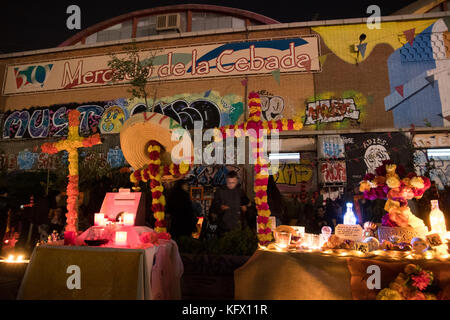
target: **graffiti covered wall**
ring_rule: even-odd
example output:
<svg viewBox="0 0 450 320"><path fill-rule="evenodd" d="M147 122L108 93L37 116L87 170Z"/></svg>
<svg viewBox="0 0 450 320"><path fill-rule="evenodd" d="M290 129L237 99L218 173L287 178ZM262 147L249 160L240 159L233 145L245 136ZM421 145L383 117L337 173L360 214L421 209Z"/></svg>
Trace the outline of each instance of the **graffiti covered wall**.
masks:
<svg viewBox="0 0 450 320"><path fill-rule="evenodd" d="M122 125L131 115L141 112L149 111L144 102L131 99L117 99L115 100L75 104L55 105L47 107L35 107L7 112L4 116L1 138L6 140L11 139L60 137L66 136L68 123L67 116L69 110L76 109L81 112L80 133L88 135L97 132L104 134L119 133ZM181 94L156 100L148 99L149 104L153 105L154 111L171 117L187 129L193 128L193 121L200 121L204 129L224 125L237 123L244 111L242 97L231 94L221 96L218 92L210 90L209 91L196 94Z"/></svg>
<svg viewBox="0 0 450 320"><path fill-rule="evenodd" d="M370 29L364 24L312 27L321 37L321 51L322 72L316 75L316 92L344 92L351 90L359 93L361 98L365 100L358 120L356 113L341 114L340 118L332 117L330 119L342 119L348 123L336 124L334 128L387 128L391 127L409 128L412 124L419 127L430 126L450 126L450 80L449 76L450 64L448 18L436 19L409 20L382 22L379 29ZM324 130L332 127L324 124L325 120L321 113L317 114L318 105L325 105L325 110L330 110L333 102L321 101L325 98L321 97L317 104L317 98L308 101L308 109L312 106L312 116L304 123L318 122ZM366 36L357 50L359 38L362 33ZM345 98L333 93L333 99ZM355 100L356 107L348 111L356 110L360 107ZM332 115L337 113L328 112ZM304 116L308 117L309 112Z"/></svg>
<svg viewBox="0 0 450 320"><path fill-rule="evenodd" d="M375 173L375 169L381 165L384 160L391 160L406 166L413 164L413 150L409 144L409 139L404 133L370 133L366 134L350 134L342 136L344 141L345 147L347 183L351 188L357 187L366 173Z"/></svg>
<svg viewBox="0 0 450 320"><path fill-rule="evenodd" d="M274 176L275 181L280 192L285 193L298 193L302 191L317 191L317 171L315 163L315 153L309 152L302 152L301 155L300 163L296 164L290 163L280 163L278 172Z"/></svg>
<svg viewBox="0 0 450 320"><path fill-rule="evenodd" d="M68 163L68 155L66 151L51 155L41 152L40 147L42 140L35 140L29 139L27 140L22 140L12 143L8 141L0 141L0 170L13 171L58 170L66 168ZM112 168L119 168L127 165L126 161L120 148L120 144L119 137L111 135L109 136L103 136L103 144L87 149L81 148L80 154L80 165L91 165L100 166L100 170L108 166Z"/></svg>

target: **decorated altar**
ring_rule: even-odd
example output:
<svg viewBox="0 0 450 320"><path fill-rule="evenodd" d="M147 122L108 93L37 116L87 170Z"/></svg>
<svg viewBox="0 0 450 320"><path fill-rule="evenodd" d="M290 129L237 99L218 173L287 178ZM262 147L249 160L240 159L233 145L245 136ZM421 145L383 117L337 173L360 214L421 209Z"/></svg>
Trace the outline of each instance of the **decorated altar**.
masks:
<svg viewBox="0 0 450 320"><path fill-rule="evenodd" d="M69 132L68 137L53 143L47 143L42 146L43 153L56 153L65 149L69 154L69 172L67 190L67 224L63 235L52 234L47 242L37 245L32 254L18 294L19 299L181 299L180 279L183 273L183 266L177 245L166 231L164 219L164 207L165 201L161 182L167 179L181 178L188 171L189 165L172 163L167 156L173 144L168 143L167 137L171 137L173 129L182 128L171 121L169 126L158 119L148 120L160 114L138 114L125 123L121 135L122 148L129 163L136 165L136 155L145 170L144 175L150 182L153 199L152 204L145 204L145 198L138 187L107 193L99 212L95 214L94 225L81 234L78 230L78 149L101 143L100 136L80 137L78 130L80 113L74 109L68 113L69 123ZM151 207L157 220L155 230L145 225L145 211L147 205ZM147 146L146 148L133 149L137 141ZM140 167L134 167L137 173ZM134 138L129 139L130 132Z"/></svg>
<svg viewBox="0 0 450 320"><path fill-rule="evenodd" d="M369 221L358 223L352 203L348 203L342 224L336 226L334 231L328 226L323 226L321 234L307 234L302 226L278 226L273 232L275 241L260 246L247 263L235 271L235 299L300 299L325 300L358 299L399 300L450 300L450 257L449 252L450 234L447 230L444 217L437 200L432 200L429 218L431 229L426 226L424 222L413 214L408 206L408 200L421 198L430 185L428 178L419 176L414 173L406 173L403 167L396 165L390 161L386 161L376 170L376 174L366 175L361 183L360 189L368 200L387 199L385 208L387 212L380 225Z"/></svg>

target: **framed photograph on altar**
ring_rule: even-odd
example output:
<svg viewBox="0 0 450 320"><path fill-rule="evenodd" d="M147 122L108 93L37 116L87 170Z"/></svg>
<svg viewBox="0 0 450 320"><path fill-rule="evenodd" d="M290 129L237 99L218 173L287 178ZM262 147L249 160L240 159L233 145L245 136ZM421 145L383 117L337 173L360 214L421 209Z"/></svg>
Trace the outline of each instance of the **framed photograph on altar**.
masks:
<svg viewBox="0 0 450 320"><path fill-rule="evenodd" d="M203 200L204 187L191 187L190 190L190 197L192 201L196 201L195 200L199 201Z"/></svg>
<svg viewBox="0 0 450 320"><path fill-rule="evenodd" d="M276 217L275 216L271 216L269 217L269 221L268 223L272 232L274 232L277 226L276 219ZM259 227L258 224L258 217L256 217L256 231L258 232Z"/></svg>

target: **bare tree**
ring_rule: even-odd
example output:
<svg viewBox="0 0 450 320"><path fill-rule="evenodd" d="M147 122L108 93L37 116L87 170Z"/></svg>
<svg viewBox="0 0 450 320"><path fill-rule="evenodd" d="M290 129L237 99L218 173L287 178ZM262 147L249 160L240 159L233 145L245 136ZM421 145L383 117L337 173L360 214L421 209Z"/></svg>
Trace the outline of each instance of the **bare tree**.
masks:
<svg viewBox="0 0 450 320"><path fill-rule="evenodd" d="M112 70L112 83L117 83L125 81L131 85L131 89L128 90L134 98L144 98L146 106L148 106L146 86L149 81L149 75L153 68L153 61L155 57L155 52L150 51L145 58L142 53L143 50L138 48L133 41L133 44L123 48L125 52L125 57L119 57L115 54L110 54L111 59L108 63L108 65Z"/></svg>

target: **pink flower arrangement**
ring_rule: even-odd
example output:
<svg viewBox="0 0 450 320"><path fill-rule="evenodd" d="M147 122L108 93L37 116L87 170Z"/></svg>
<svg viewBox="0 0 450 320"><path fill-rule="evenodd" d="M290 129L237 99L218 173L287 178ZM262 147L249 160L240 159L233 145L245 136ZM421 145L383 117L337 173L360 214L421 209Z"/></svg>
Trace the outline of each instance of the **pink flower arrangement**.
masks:
<svg viewBox="0 0 450 320"><path fill-rule="evenodd" d="M360 183L360 190L366 199L370 200L383 199L387 199L385 209L388 213L382 218L382 226L397 227L409 226L409 212L406 210L408 205L408 200L415 198L420 199L425 191L431 186L430 180L426 177L422 176L418 176L413 172L407 173L404 167L400 165L396 165L390 160L385 160L380 167L375 170L376 174L368 173Z"/></svg>
<svg viewBox="0 0 450 320"><path fill-rule="evenodd" d="M432 276L427 272L422 270L417 274L415 274L411 275L412 285L413 286L417 288L418 290L422 291L426 289L431 283L432 279Z"/></svg>
<svg viewBox="0 0 450 320"><path fill-rule="evenodd" d="M393 282L390 283L389 288L386 288L380 291L377 296L377 300L435 300L438 298L433 294L427 291L427 290L433 282L434 278L433 273L430 271L423 270L419 265L409 264L404 268L404 273L400 273Z"/></svg>

